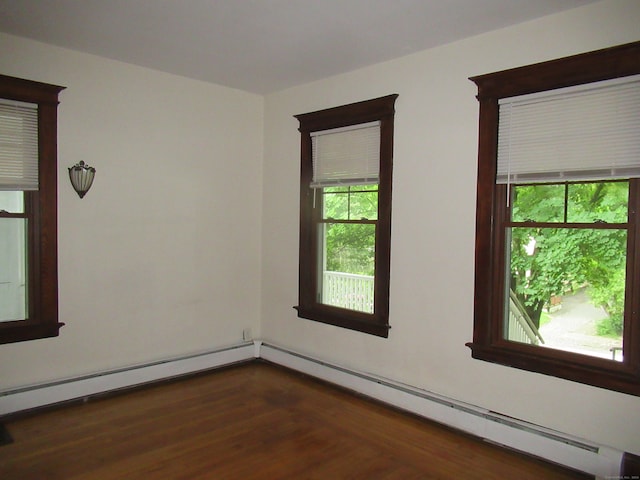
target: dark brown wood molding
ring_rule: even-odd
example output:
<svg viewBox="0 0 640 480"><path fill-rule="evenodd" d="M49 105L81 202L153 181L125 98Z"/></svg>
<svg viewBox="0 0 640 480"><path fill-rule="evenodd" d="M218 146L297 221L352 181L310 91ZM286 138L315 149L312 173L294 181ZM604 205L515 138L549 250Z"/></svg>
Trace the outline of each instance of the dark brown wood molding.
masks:
<svg viewBox="0 0 640 480"><path fill-rule="evenodd" d="M14 322L3 322L7 324L0 329L0 344L5 344L44 338L48 338L58 336L60 329L66 324L58 322L44 322L40 324L29 324L22 321Z"/></svg>
<svg viewBox="0 0 640 480"><path fill-rule="evenodd" d="M67 87L52 85L35 81L8 76L0 74L0 97L20 101L41 104L53 104L57 105L59 103L58 98L59 93Z"/></svg>
<svg viewBox="0 0 640 480"><path fill-rule="evenodd" d="M503 236L497 230L504 215L502 199L506 197L506 187L495 184L498 134L498 100L504 98L633 75L640 74L640 41L582 54L469 78L478 86L479 114L479 130L475 253L474 333L472 342L466 344L472 351L473 358L565 379L640 397L640 325L625 323L625 345L629 346L623 362L619 364L604 359L588 358L584 356L505 341L502 337L501 324L503 305L501 294L500 278L505 270ZM635 277L640 270L640 259L631 252L627 260L634 264ZM631 230L630 242L633 236L640 238L640 225ZM636 192L630 196L630 205L639 205ZM629 311L637 312L640 304L637 297ZM629 283L627 287L630 291L637 291L637 283ZM640 282L638 278L633 278L632 282ZM639 188L635 185L630 191Z"/></svg>
<svg viewBox="0 0 640 480"><path fill-rule="evenodd" d="M374 121L387 116L394 114L394 103L399 94L391 94L391 95L317 111L296 115L293 116L300 121L300 132L309 132L341 127Z"/></svg>
<svg viewBox="0 0 640 480"><path fill-rule="evenodd" d="M626 479L630 480L635 479L640 479L640 456L625 452L622 458L620 473L620 479Z"/></svg>
<svg viewBox="0 0 640 480"><path fill-rule="evenodd" d="M469 77L478 87L478 99L492 98L497 99L605 80L632 75L640 73L640 41L631 43L530 65L488 74Z"/></svg>
<svg viewBox="0 0 640 480"><path fill-rule="evenodd" d="M65 324L58 322L57 199L57 111L59 94L65 87L2 75L0 75L0 98L30 103L38 105L38 130L40 186L38 191L26 192L25 197L29 212L29 319L22 321L0 322L0 343L9 343L57 336L59 329Z"/></svg>
<svg viewBox="0 0 640 480"><path fill-rule="evenodd" d="M388 323L377 322L370 314L333 307L329 305L318 304L317 306L312 306L308 308L300 306L293 307L297 310L299 317L327 324L362 332L381 337L387 338L391 327Z"/></svg>
<svg viewBox="0 0 640 480"><path fill-rule="evenodd" d="M301 144L300 217L299 252L299 295L297 310L299 317L383 337L388 337L389 325L389 293L392 179L394 115L397 93L387 96L293 116L300 122ZM317 242L317 232L313 190L309 187L312 177L312 150L310 133L314 132L364 123L380 120L380 178L378 194L379 208L376 232L374 314L369 314L322 304L316 300L318 267L316 262Z"/></svg>

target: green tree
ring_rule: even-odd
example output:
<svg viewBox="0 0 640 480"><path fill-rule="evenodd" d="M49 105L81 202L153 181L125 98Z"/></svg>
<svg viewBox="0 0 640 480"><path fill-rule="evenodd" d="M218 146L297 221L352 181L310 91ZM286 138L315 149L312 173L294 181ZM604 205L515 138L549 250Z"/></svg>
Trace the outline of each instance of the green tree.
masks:
<svg viewBox="0 0 640 480"><path fill-rule="evenodd" d="M373 276L375 264L375 225L371 223L340 223L339 221L377 220L377 185L365 185L367 186L337 187L324 188L323 193L323 217L329 221L325 226L326 270ZM339 222L329 222L335 219Z"/></svg>
<svg viewBox="0 0 640 480"><path fill-rule="evenodd" d="M514 222L537 222L543 226L511 227L511 272L510 285L527 311L533 322L538 326L543 308L548 305L553 295L561 295L576 286L588 285L592 303L605 308L612 320L614 333L621 334L624 297L624 285L626 258L626 231L621 229L573 228L554 227L553 223L577 224L582 223L623 223L627 221L628 182L599 182L563 185L531 185L514 187L512 218Z"/></svg>

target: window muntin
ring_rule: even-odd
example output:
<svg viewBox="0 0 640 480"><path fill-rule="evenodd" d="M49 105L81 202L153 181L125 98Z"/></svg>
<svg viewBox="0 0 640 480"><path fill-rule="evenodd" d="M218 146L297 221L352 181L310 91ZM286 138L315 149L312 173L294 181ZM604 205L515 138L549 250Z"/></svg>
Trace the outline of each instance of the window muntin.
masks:
<svg viewBox="0 0 640 480"><path fill-rule="evenodd" d="M302 141L301 158L300 253L298 317L310 319L384 337L388 336L391 193L394 101L397 95L390 96L296 116L299 120Z"/></svg>
<svg viewBox="0 0 640 480"><path fill-rule="evenodd" d="M3 271L0 275L0 282L4 287L4 293L0 292L0 344L57 336L62 323L58 323L57 270L57 116L58 95L62 87L0 75L1 127L4 139L0 144L0 240L5 247L0 255L0 261Z"/></svg>
<svg viewBox="0 0 640 480"><path fill-rule="evenodd" d="M533 226L526 220L534 220L542 224L535 226L547 228L578 229L585 227L579 218L587 218L589 228L600 231L621 229L620 214L601 218L605 212L577 210L569 205L560 213L553 209L533 219L524 211L516 211L510 217L508 197L514 184L527 181L548 182L568 181L562 172L552 178L546 175L530 179L519 171L515 177L508 172L496 181L497 170L500 106L501 99L542 92L552 92L559 89L632 76L640 74L640 41L617 47L471 78L477 84L480 107L476 230L475 295L473 342L468 343L474 358L541 373L640 396L640 328L638 316L640 309L640 259L636 252L640 250L640 222L637 217L640 207L640 180L633 178L629 181L628 204L628 221L626 227L626 264L624 278L623 356L608 359L508 340L504 336L507 287L504 281L511 267L506 250L510 242L507 219L524 222L517 228ZM624 171L608 167L599 172L590 166L585 175L568 180L597 182L605 179L605 170L614 179L635 177L636 167L624 167ZM604 161L611 161L621 152L630 152L616 144L615 148L605 149ZM638 125L637 108L632 110L635 120L624 121L624 125ZM638 134L624 137L637 146ZM615 204L621 199L609 194ZM592 149L589 154L603 149Z"/></svg>

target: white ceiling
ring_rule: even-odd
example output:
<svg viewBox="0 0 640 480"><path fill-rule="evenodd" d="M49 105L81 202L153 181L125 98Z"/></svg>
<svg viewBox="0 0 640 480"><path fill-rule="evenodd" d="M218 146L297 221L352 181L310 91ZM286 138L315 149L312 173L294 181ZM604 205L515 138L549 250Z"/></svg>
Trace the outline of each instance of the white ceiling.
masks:
<svg viewBox="0 0 640 480"><path fill-rule="evenodd" d="M260 94L265 94L359 68L485 32L590 3L595 0L0 0L0 31L118 60Z"/></svg>

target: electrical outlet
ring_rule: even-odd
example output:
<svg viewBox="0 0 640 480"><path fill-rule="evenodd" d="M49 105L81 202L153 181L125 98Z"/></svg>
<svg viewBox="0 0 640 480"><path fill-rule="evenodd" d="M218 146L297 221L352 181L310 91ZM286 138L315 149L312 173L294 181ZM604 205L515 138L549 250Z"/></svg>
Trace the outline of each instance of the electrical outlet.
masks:
<svg viewBox="0 0 640 480"><path fill-rule="evenodd" d="M243 332L243 340L246 341L251 341L252 339L252 337L251 328L244 328L242 334Z"/></svg>

